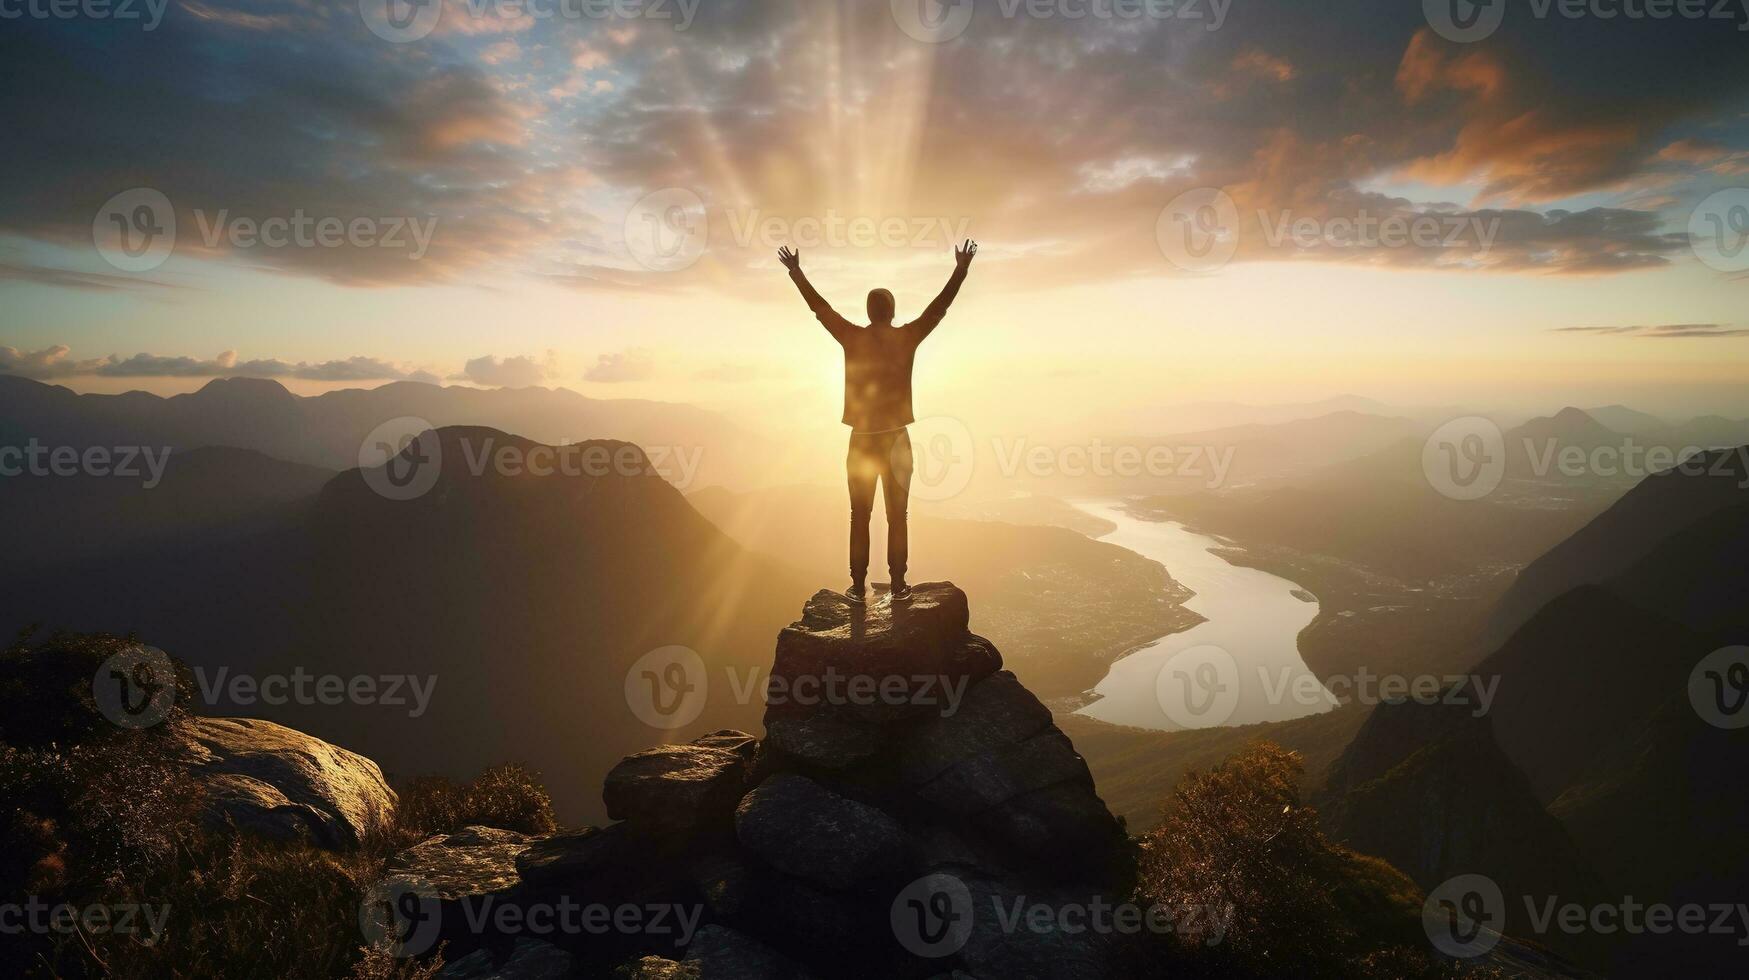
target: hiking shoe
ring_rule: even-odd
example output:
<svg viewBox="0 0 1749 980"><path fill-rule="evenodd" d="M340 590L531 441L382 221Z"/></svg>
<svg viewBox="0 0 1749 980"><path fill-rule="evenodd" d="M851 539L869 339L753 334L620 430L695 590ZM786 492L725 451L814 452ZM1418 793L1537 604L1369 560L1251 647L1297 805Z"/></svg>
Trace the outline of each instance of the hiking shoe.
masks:
<svg viewBox="0 0 1749 980"><path fill-rule="evenodd" d="M852 583L850 587L844 592L845 597L852 603L860 605L865 603L867 596L865 587L863 583L859 581Z"/></svg>
<svg viewBox="0 0 1749 980"><path fill-rule="evenodd" d="M904 601L909 600L912 596L912 590L908 583L901 578L892 583L890 591L892 600L897 601Z"/></svg>

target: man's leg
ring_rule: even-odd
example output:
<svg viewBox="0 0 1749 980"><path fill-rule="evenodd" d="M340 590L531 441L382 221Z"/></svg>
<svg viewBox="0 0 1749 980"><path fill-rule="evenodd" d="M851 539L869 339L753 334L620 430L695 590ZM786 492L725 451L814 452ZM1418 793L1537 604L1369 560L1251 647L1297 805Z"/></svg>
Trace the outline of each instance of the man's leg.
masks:
<svg viewBox="0 0 1749 980"><path fill-rule="evenodd" d="M882 470L881 457L885 455L879 451L878 438L852 432L850 437L847 464L848 485L851 507L850 538L850 572L854 584L860 585L865 582L870 552L870 523L877 478Z"/></svg>
<svg viewBox="0 0 1749 980"><path fill-rule="evenodd" d="M889 570L895 590L904 582L908 563L908 532L907 515L909 488L913 473L913 460L912 449L907 430L901 428L891 439L886 458L887 465L881 482L884 495L885 511L888 528L888 560Z"/></svg>

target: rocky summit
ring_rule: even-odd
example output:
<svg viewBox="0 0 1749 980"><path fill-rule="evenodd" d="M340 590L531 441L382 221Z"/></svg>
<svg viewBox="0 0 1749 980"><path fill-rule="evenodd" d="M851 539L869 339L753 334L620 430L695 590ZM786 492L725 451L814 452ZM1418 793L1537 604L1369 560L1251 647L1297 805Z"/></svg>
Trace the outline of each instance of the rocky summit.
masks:
<svg viewBox="0 0 1749 980"><path fill-rule="evenodd" d="M1123 829L1096 794L1088 769L1045 707L1007 670L992 643L968 631L968 599L950 583L919 585L909 603L856 606L825 590L806 602L802 618L781 632L767 691L766 738L720 731L683 745L660 745L625 758L607 777L603 797L615 824L532 837L500 831L470 831L433 838L395 858L386 882L397 915L418 914L395 933L405 944L445 942L449 977L620 976L630 980L867 977L1091 978L1121 973L1115 951L1090 934L1029 928L1014 912L1047 904L1111 902L1128 888L1129 849Z"/></svg>

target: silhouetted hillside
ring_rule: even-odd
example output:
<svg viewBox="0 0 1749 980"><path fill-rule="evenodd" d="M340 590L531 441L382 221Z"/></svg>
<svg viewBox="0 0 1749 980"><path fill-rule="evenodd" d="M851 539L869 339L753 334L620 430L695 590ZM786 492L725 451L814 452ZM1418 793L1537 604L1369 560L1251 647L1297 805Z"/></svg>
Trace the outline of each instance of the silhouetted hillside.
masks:
<svg viewBox="0 0 1749 980"><path fill-rule="evenodd" d="M1559 895L1595 898L1600 890L1563 826L1545 810L1522 772L1497 745L1488 718L1475 703L1420 702L1411 700L1379 704L1329 771L1326 786L1316 802L1331 837L1364 853L1377 854L1430 891L1453 876L1485 871L1510 895ZM1509 929L1529 932L1521 906L1509 902Z"/></svg>
<svg viewBox="0 0 1749 980"><path fill-rule="evenodd" d="M408 501L382 496L356 468L333 477L314 500L245 523L246 537L235 523L105 553L53 573L34 570L12 582L6 629L27 625L139 633L180 654L209 677L276 674L436 678L428 711L411 717L412 706L238 703L222 689L207 713L256 713L359 748L403 776L434 770L457 776L511 759L541 769L562 787L585 784L621 755L666 733L641 722L628 702L627 674L635 659L656 648L680 644L696 651L713 687L693 730L756 719L769 635L788 618L800 581L782 566L744 551L696 513L672 485L644 471L642 451L628 443L592 442L557 448L552 476L474 464L502 451L526 457L540 444L483 427L440 430L441 471L428 491ZM254 454L223 454L220 478L246 485ZM571 816L597 812L592 793L560 791L556 803ZM589 456L627 461L597 476L562 461Z"/></svg>
<svg viewBox="0 0 1749 980"><path fill-rule="evenodd" d="M1687 470L1672 469L1647 477L1607 510L1524 568L1493 612L1481 641L1489 647L1499 644L1547 602L1580 585L1602 582L1626 571L1677 532L1721 510L1749 502L1749 480L1739 451L1718 451L1696 458Z"/></svg>
<svg viewBox="0 0 1749 980"><path fill-rule="evenodd" d="M150 543L176 547L203 536L240 532L271 520L299 502L310 500L334 471L274 459L254 451L224 447L210 447L166 454L154 449L150 456L112 453L107 467L126 467L139 475L78 473L64 476L19 476L0 479L0 552L7 555L7 571L0 572L0 582L16 574L33 574L41 569L98 559Z"/></svg>

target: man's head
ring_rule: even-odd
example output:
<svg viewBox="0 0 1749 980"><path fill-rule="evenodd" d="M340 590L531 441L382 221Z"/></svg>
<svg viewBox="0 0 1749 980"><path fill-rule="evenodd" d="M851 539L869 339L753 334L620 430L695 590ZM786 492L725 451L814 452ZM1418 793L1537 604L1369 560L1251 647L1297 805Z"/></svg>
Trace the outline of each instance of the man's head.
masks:
<svg viewBox="0 0 1749 980"><path fill-rule="evenodd" d="M869 319L872 325L890 325L894 317L895 309L895 303L893 295L887 290L883 288L878 288L870 291L867 298L867 310Z"/></svg>

